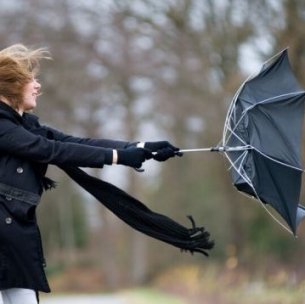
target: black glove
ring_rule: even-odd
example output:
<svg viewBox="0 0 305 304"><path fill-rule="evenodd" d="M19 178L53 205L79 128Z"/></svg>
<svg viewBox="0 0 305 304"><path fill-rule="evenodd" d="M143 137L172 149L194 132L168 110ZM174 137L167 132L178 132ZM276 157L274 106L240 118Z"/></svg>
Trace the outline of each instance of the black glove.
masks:
<svg viewBox="0 0 305 304"><path fill-rule="evenodd" d="M151 151L152 152L157 152L159 150L166 148L170 148L174 151L179 151L179 148L176 147L171 144L167 141L158 141L154 142L145 142L144 148L145 148Z"/></svg>
<svg viewBox="0 0 305 304"><path fill-rule="evenodd" d="M140 168L145 160L152 158L152 152L147 149L141 148L131 147L127 149L118 149L117 151L118 155L118 159L117 163L122 165L129 166L135 168Z"/></svg>
<svg viewBox="0 0 305 304"><path fill-rule="evenodd" d="M176 147L171 144L167 141L159 141L155 142L145 142L145 143L144 147L149 150L153 152L157 152L153 155L153 159L160 162L166 161L168 159L177 156L181 157L184 153L178 152L179 148Z"/></svg>
<svg viewBox="0 0 305 304"><path fill-rule="evenodd" d="M164 148L159 150L153 155L153 159L157 161L162 162L168 160L170 158L174 157L176 155L174 150L171 148Z"/></svg>

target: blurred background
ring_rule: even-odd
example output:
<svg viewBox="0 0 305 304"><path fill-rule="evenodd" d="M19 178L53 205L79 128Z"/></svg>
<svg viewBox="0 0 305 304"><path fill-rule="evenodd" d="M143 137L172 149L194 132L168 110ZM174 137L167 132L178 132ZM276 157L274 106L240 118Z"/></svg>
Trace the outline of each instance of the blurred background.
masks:
<svg viewBox="0 0 305 304"><path fill-rule="evenodd" d="M168 140L180 148L197 148L217 145L221 139L223 125L227 109L234 94L246 77L257 69L263 61L287 47L293 69L301 85L305 87L305 2L297 0L165 0L86 0L0 0L0 47L4 48L17 42L36 47L47 47L54 60L43 62L40 77L43 94L35 111L41 121L72 135L97 138L107 138L137 141ZM174 158L165 163L146 162L144 174L118 165L88 172L115 184L142 201L152 210L168 215L184 225L191 226L186 216L192 214L198 225L206 226L217 244L208 259L198 254L190 255L132 230L72 182L58 169L50 166L47 175L59 183L57 189L46 193L39 207L38 214L47 261L47 271L53 292L106 292L141 286L152 288L177 296L189 303L236 303L237 299L242 303L303 303L305 296L305 273L302 259L305 247L305 223L301 224L296 238L276 224L259 204L238 193L232 186L224 158L219 153L200 152L186 154L181 158ZM304 202L304 193L300 202Z"/></svg>

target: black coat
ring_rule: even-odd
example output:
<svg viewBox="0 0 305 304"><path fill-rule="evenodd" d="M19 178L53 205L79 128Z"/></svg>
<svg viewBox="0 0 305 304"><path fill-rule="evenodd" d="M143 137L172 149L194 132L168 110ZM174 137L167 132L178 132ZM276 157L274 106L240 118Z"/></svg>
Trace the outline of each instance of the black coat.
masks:
<svg viewBox="0 0 305 304"><path fill-rule="evenodd" d="M122 141L91 139L73 137L46 126L40 126L36 116L25 113L22 117L7 105L0 101L0 290L15 287L32 289L38 291L50 292L50 289L44 271L45 264L39 230L37 224L35 212L43 190L42 183L43 177L49 164L60 165L67 165L102 168L105 161L105 148L124 148L133 143ZM39 135L43 131L45 136ZM37 134L34 133L37 128Z"/></svg>

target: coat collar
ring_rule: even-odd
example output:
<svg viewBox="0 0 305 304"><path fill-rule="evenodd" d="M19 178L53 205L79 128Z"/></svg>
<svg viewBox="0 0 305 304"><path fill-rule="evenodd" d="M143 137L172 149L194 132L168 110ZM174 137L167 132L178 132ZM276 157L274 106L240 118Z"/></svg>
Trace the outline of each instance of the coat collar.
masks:
<svg viewBox="0 0 305 304"><path fill-rule="evenodd" d="M22 121L22 116L11 107L2 101L0 101L0 115L10 119L16 120L20 122Z"/></svg>
<svg viewBox="0 0 305 304"><path fill-rule="evenodd" d="M32 114L28 113L23 113L22 117L17 111L16 111L11 107L5 103L0 100L0 117L4 117L14 121L20 124L27 125L32 127L37 126L39 118L36 116Z"/></svg>

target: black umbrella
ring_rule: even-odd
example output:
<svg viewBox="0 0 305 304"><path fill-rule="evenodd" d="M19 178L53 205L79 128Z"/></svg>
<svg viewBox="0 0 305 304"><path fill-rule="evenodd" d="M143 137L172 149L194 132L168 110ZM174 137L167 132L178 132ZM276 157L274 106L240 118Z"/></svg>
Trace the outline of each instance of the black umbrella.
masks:
<svg viewBox="0 0 305 304"><path fill-rule="evenodd" d="M300 86L293 73L289 61L286 49L266 62L256 76L247 79L235 95L229 109L224 127L223 136L220 146L204 149L181 150L184 152L205 150L206 151L222 151L230 163L230 170L234 185L238 190L259 200L263 206L270 205L277 211L286 222L294 234L300 221L305 215L305 209L299 203L302 173L301 154L300 150L303 120L305 93L304 89Z"/></svg>

